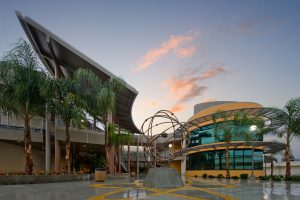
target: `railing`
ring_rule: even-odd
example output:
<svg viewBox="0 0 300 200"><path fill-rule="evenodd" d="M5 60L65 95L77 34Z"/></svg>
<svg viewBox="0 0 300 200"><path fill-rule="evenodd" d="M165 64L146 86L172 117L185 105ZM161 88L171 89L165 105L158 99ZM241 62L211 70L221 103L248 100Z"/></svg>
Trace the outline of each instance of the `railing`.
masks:
<svg viewBox="0 0 300 200"><path fill-rule="evenodd" d="M123 167L126 172L128 172L127 166L123 159L122 158L120 163L122 167Z"/></svg>
<svg viewBox="0 0 300 200"><path fill-rule="evenodd" d="M0 127L3 128L18 130L23 130L24 128L24 124L22 118L18 117L16 117L13 115L6 113L0 112ZM42 130L42 118L39 119L35 118L31 120L30 125L31 130L35 132L41 132ZM39 126L37 122L40 122L40 124Z"/></svg>
<svg viewBox="0 0 300 200"><path fill-rule="evenodd" d="M12 114L0 112L0 128L4 128L18 130L23 130L24 128L24 124L23 119ZM41 132L43 128L43 120L45 120L41 117L33 117L30 121L30 126L31 130L37 132ZM91 133L97 134L97 135L101 133L101 130L97 128L96 129L89 125L91 124L89 122L88 125L86 128L81 128L84 130L90 130L94 131ZM65 126L63 120L59 118L57 121L56 125L59 126ZM51 121L51 125L54 126L55 122Z"/></svg>

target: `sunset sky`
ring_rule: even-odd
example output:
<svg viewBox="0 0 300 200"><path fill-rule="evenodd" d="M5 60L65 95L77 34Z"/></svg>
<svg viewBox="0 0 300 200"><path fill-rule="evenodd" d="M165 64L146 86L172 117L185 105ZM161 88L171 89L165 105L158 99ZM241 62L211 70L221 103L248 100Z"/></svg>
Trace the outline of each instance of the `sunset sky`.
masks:
<svg viewBox="0 0 300 200"><path fill-rule="evenodd" d="M186 121L193 113L193 106L197 103L216 100L254 101L265 106L282 107L290 98L299 97L300 85L299 79L300 69L299 61L300 57L300 1L295 0L285 1L250 0L246 1L196 0L134 1L130 0L108 1L55 1L6 0L0 3L0 55L11 48L11 44L21 37L27 39L13 11L18 10L23 14L32 18L76 48L115 74L121 77L140 92L133 106L133 118L138 128L145 118L153 114L159 109L169 109L175 112L181 121Z"/></svg>

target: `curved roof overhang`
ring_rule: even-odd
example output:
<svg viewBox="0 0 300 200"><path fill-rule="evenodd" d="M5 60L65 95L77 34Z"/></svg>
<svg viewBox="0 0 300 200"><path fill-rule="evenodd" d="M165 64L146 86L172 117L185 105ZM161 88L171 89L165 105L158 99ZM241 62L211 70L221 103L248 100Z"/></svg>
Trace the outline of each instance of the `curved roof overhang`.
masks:
<svg viewBox="0 0 300 200"><path fill-rule="evenodd" d="M244 112L250 115L251 116L256 116L261 117L266 120L269 121L268 127L274 129L278 128L282 125L275 120L274 120L276 115L279 111L278 109L272 108L263 107L259 104L250 102L228 102L230 103L226 103L215 106L210 107L205 109L191 117L188 121L187 124L188 129L191 131L202 126L208 125L213 123L213 115L217 112L221 111L226 113L226 116L233 116L237 113L240 112Z"/></svg>
<svg viewBox="0 0 300 200"><path fill-rule="evenodd" d="M284 149L285 149L286 145L282 143L279 142L255 141L254 144L255 147L263 147L263 149L265 154L271 153L275 153ZM214 143L202 145L191 147L184 149L179 153L184 154L192 154L197 152L209 150L214 149L216 150L220 148L224 148L226 147L226 143L222 142L218 143ZM250 148L252 148L244 142L240 141L233 141L230 143L230 147L233 148L243 147L246 146Z"/></svg>
<svg viewBox="0 0 300 200"><path fill-rule="evenodd" d="M74 71L80 67L89 69L99 76L102 81L105 81L110 79L116 77L115 75L91 59L86 56L51 32L35 21L27 16L23 17L20 12L16 11L16 14L29 40L36 52L38 56L51 75L55 75L55 69L59 69L62 77L72 77ZM138 93L133 87L126 83L126 89L118 94L117 93L116 104L115 123L119 125L120 127L125 129L134 133L138 133L140 132L133 122L132 115L132 109L133 103Z"/></svg>

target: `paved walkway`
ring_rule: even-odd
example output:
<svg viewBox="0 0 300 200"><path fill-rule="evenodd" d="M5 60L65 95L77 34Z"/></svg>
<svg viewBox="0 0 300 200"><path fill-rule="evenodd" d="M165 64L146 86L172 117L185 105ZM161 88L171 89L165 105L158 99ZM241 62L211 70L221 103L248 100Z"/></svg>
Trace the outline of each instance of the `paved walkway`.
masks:
<svg viewBox="0 0 300 200"><path fill-rule="evenodd" d="M228 181L221 179L208 179L204 180L200 178L196 178L188 180L184 187L176 189L169 189L161 190L143 187L141 181L122 179L115 179L107 181L103 183L97 183L93 181L74 182L62 183L37 184L25 185L12 185L0 186L0 200L7 200L80 200L84 199L91 200L126 200L175 200L192 199L190 200L209 199L215 200L224 199L242 199L240 200L264 199L279 200L283 199L300 200L300 183L290 182L276 182L254 181L256 182L233 180Z"/></svg>

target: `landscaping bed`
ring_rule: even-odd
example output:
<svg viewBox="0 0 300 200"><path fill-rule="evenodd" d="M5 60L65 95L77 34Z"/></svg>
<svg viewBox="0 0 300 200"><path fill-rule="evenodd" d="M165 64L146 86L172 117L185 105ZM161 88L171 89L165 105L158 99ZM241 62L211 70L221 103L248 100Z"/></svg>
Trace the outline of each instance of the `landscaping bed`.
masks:
<svg viewBox="0 0 300 200"><path fill-rule="evenodd" d="M80 181L86 180L90 180L91 179L91 175L90 174L62 175L52 174L54 175L1 175L0 178L0 185L9 185L26 184L45 183L65 182Z"/></svg>

